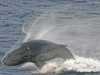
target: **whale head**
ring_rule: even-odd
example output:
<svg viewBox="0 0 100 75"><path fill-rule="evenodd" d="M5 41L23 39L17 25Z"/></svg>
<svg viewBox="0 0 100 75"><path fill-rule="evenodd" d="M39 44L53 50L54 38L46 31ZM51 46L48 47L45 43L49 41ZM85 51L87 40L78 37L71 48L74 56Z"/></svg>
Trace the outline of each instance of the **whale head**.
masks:
<svg viewBox="0 0 100 75"><path fill-rule="evenodd" d="M31 49L31 46L30 48L28 43L26 44L24 44L19 48L11 52L5 56L2 62L4 65L10 66L14 66L19 65L26 62L34 62L34 58L35 56Z"/></svg>
<svg viewBox="0 0 100 75"><path fill-rule="evenodd" d="M6 56L4 58L2 62L4 65L10 66L14 66L19 65L28 61L29 61L29 60L31 56L28 55L27 52L21 52L19 48L19 51L18 49L10 53Z"/></svg>

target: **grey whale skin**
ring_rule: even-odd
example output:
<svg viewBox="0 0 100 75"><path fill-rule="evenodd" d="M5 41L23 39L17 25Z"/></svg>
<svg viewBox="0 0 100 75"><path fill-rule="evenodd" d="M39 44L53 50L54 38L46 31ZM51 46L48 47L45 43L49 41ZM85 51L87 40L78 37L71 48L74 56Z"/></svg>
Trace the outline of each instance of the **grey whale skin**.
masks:
<svg viewBox="0 0 100 75"><path fill-rule="evenodd" d="M74 58L71 52L67 49L65 45L57 44L53 42L44 40L35 40L27 42L26 42L21 45L21 47L11 52L5 57L4 58L2 62L4 65L10 66L14 66L22 64L22 63L31 62L35 63L38 68L41 68L45 63L45 61L48 61L58 57L65 59L63 60L70 59L74 59Z"/></svg>

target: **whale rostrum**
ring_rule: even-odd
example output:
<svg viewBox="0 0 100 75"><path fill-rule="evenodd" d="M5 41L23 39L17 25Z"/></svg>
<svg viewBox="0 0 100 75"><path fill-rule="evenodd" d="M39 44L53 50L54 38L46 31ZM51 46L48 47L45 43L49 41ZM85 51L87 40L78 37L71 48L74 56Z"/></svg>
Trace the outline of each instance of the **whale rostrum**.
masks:
<svg viewBox="0 0 100 75"><path fill-rule="evenodd" d="M58 44L50 41L44 40L34 40L32 41L26 42L21 45L20 48L17 49L11 52L5 57L4 58L2 62L4 65L10 66L14 66L22 64L22 63L31 62L35 63L38 68L42 67L45 63L45 61L47 61L51 60L55 58L59 58L58 57L65 59L63 60L70 59L75 59L71 52L67 49L65 45Z"/></svg>

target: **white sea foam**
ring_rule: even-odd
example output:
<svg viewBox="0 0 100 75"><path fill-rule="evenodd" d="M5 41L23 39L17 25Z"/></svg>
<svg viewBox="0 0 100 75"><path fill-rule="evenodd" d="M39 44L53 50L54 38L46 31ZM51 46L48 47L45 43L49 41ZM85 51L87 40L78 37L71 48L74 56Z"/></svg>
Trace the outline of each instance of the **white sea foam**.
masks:
<svg viewBox="0 0 100 75"><path fill-rule="evenodd" d="M49 72L61 73L63 71L68 71L83 72L100 72L100 61L98 60L93 59L91 58L87 58L76 56L76 60L70 59L71 60L66 60L66 61L59 59L61 60L55 59L54 59L50 61L46 62L46 64L40 69L35 70L37 69L33 70L35 69L33 69L32 73L49 73L47 72L51 73ZM21 67L23 68L27 69L25 68L35 67L34 64L30 63L27 63Z"/></svg>
<svg viewBox="0 0 100 75"><path fill-rule="evenodd" d="M56 69L55 72L59 72L65 70L66 71L70 71L83 72L99 72L100 70L100 61L98 60L97 60L90 58L86 58L77 56L76 59L77 60L71 60L73 59L69 60L66 60L62 65L62 66Z"/></svg>

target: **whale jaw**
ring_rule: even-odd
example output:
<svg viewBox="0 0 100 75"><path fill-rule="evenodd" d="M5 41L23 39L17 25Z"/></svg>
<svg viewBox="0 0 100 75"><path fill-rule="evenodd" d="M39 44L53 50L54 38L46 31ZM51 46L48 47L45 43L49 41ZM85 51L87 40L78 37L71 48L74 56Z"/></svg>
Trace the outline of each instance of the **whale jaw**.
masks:
<svg viewBox="0 0 100 75"><path fill-rule="evenodd" d="M33 56L28 55L28 53L23 51L19 48L20 49L17 49L11 52L6 56L4 58L2 61L2 64L8 66L15 66L19 65L23 63L30 62L32 61L33 62L31 57Z"/></svg>

